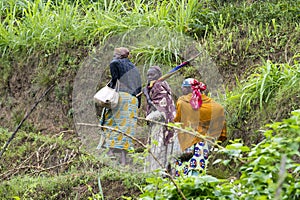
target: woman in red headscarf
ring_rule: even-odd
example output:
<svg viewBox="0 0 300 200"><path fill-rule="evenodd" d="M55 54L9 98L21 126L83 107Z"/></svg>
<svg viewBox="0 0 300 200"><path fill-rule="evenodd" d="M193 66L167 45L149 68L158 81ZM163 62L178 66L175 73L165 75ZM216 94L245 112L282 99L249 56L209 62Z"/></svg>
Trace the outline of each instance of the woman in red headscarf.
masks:
<svg viewBox="0 0 300 200"><path fill-rule="evenodd" d="M219 140L223 141L226 140L226 129L224 111L223 107L212 99L201 93L206 90L206 85L192 78L188 78L183 81L182 88L183 95L178 100L176 106L176 115L174 121L182 123L183 127L188 127L196 130L199 134L208 136L214 140ZM209 152L208 144L200 138L187 133L178 133L178 138L181 150L185 153L189 153L192 157L188 159L188 162L184 163L180 160L176 161L177 165L176 176L181 174L190 175L197 174L206 168L206 163Z"/></svg>

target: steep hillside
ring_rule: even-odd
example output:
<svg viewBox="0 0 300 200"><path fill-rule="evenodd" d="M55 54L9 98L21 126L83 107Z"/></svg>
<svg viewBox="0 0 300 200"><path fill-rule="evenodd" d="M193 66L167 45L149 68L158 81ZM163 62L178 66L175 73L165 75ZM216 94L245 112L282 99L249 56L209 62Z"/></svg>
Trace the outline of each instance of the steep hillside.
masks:
<svg viewBox="0 0 300 200"><path fill-rule="evenodd" d="M168 80L174 92L174 101L180 94L180 82L185 77L196 77L207 83L209 92L225 107L228 130L228 139L222 146L230 144L229 140L240 139L242 143L249 147L265 139L264 131L259 131L266 124L289 118L292 111L300 109L300 0L234 1L209 0L171 1L150 1L128 0L101 1L77 0L54 1L10 0L0 3L1 22L0 27L0 125L0 140L3 145L8 141L12 133L48 88L52 88L36 107L23 124L1 159L0 178L3 183L4 192L0 191L0 197L5 197L5 192L14 191L9 195L53 199L64 199L70 197L99 199L99 183L96 177L101 169L101 179L106 199L118 199L123 195L135 197L141 193L139 186L146 184L146 175L141 176L126 169L119 175L120 171L111 168L105 159L96 153L93 145L88 146L82 139L81 132L90 134L90 140L97 142L97 129L86 127L84 132L76 126L78 113L85 112L79 119L90 119L95 121L99 109L88 96L82 97L86 94L92 94L109 79L108 65L112 57L112 50L119 45L127 45L131 50L131 59L138 67L145 83L145 74L150 65L157 64L163 66L164 73L200 51L202 55L175 76ZM233 167L221 167L211 171L217 178L239 177L240 163ZM144 133L145 121L141 121L138 128L142 138ZM143 105L138 114L143 118L146 103L143 97ZM83 99L78 106L76 100L78 96ZM84 92L80 93L76 90L79 86ZM299 163L299 155L293 158ZM221 156L216 154L215 161ZM130 185L131 180L136 186ZM48 185L43 182L53 183Z"/></svg>
<svg viewBox="0 0 300 200"><path fill-rule="evenodd" d="M236 85L236 81L245 79L252 73L255 68L265 64L265 60L270 60L274 63L293 63L293 57L299 53L299 9L296 1L275 1L259 2L221 3L217 1L208 1L188 9L189 15L180 6L174 17L157 13L162 20L158 21L154 19L146 23L141 19L138 23L129 21L141 16L154 18L155 11L150 9L157 3L148 3L149 11L136 8L129 12L124 10L116 14L121 4L116 3L115 7L111 7L108 13L103 13L101 5L107 10L104 4L99 3L100 7L93 7L100 10L86 13L81 13L94 4L51 4L35 3L26 5L19 1L15 1L22 5L12 12L14 5L12 1L2 4L2 29L1 86L1 126L13 129L20 121L24 115L47 88L56 83L54 90L41 103L22 128L28 130L55 132L72 128L72 93L73 81L78 70L87 57L91 54L94 48L101 48L101 44L105 44L103 40L113 33L124 33L132 27L159 26L163 28L173 28L197 39L215 64L224 81L224 87L231 89ZM162 56L173 54L163 52L165 47L146 47L141 47L133 52L134 63L142 63L151 60L174 67L180 61L172 60L172 56L180 59L179 55L171 55L171 60L167 60ZM184 74L197 77L203 73L188 69ZM162 13L164 4L157 4L158 8ZM148 64L144 64L140 70L144 72ZM184 21L179 17L180 13L186 16ZM46 23L49 15L53 23ZM193 6L192 0L187 6ZM61 29L54 29L59 25ZM28 12L21 11L27 8ZM118 23L124 24L123 28ZM70 12L69 16L64 12ZM171 10L164 10L171 13ZM113 16L113 20L108 18ZM77 25L72 27L72 23ZM126 13L123 17L122 12Z"/></svg>

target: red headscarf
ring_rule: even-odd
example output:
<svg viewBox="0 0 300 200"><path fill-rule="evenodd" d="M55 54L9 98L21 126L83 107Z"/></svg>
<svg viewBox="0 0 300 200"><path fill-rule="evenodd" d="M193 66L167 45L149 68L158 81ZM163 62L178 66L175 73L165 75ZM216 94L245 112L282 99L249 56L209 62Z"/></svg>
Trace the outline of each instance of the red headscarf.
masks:
<svg viewBox="0 0 300 200"><path fill-rule="evenodd" d="M190 103L192 107L194 110L198 110L201 107L202 103L201 91L207 90L206 89L206 85L204 83L200 82L195 79L190 83L191 85L191 89L193 90L192 93L192 97L190 101Z"/></svg>

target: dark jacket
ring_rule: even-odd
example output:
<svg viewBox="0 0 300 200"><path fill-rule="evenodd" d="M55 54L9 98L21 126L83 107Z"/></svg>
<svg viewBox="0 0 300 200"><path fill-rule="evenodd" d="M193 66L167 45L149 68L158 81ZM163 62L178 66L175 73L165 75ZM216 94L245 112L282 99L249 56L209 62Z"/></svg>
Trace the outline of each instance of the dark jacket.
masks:
<svg viewBox="0 0 300 200"><path fill-rule="evenodd" d="M114 88L117 80L119 80L120 84L119 91L126 92L134 96L135 96L141 92L142 86L140 73L133 63L127 58L122 58L124 59L113 59L110 64L110 70L112 78L112 83L111 81L110 87ZM141 94L138 98L138 103L139 101L138 107L140 107L141 103Z"/></svg>

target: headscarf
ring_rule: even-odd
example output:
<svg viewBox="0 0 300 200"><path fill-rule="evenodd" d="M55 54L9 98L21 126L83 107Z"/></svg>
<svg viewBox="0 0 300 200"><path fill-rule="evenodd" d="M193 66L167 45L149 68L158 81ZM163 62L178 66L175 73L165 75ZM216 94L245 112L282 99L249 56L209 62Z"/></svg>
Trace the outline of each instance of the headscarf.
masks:
<svg viewBox="0 0 300 200"><path fill-rule="evenodd" d="M202 82L196 81L198 80L191 78L189 78L184 80L182 86L185 87L190 86L192 90L192 97L190 101L190 103L191 105L194 110L198 110L200 108L202 104L202 100L201 93L202 91L206 90L206 85Z"/></svg>
<svg viewBox="0 0 300 200"><path fill-rule="evenodd" d="M156 70L156 71L158 74L160 78L162 75L161 68L158 66L152 66L148 69L152 69Z"/></svg>
<svg viewBox="0 0 300 200"><path fill-rule="evenodd" d="M127 58L129 55L129 49L128 49L124 47L118 47L120 48L115 48L114 51L114 57L117 59Z"/></svg>

